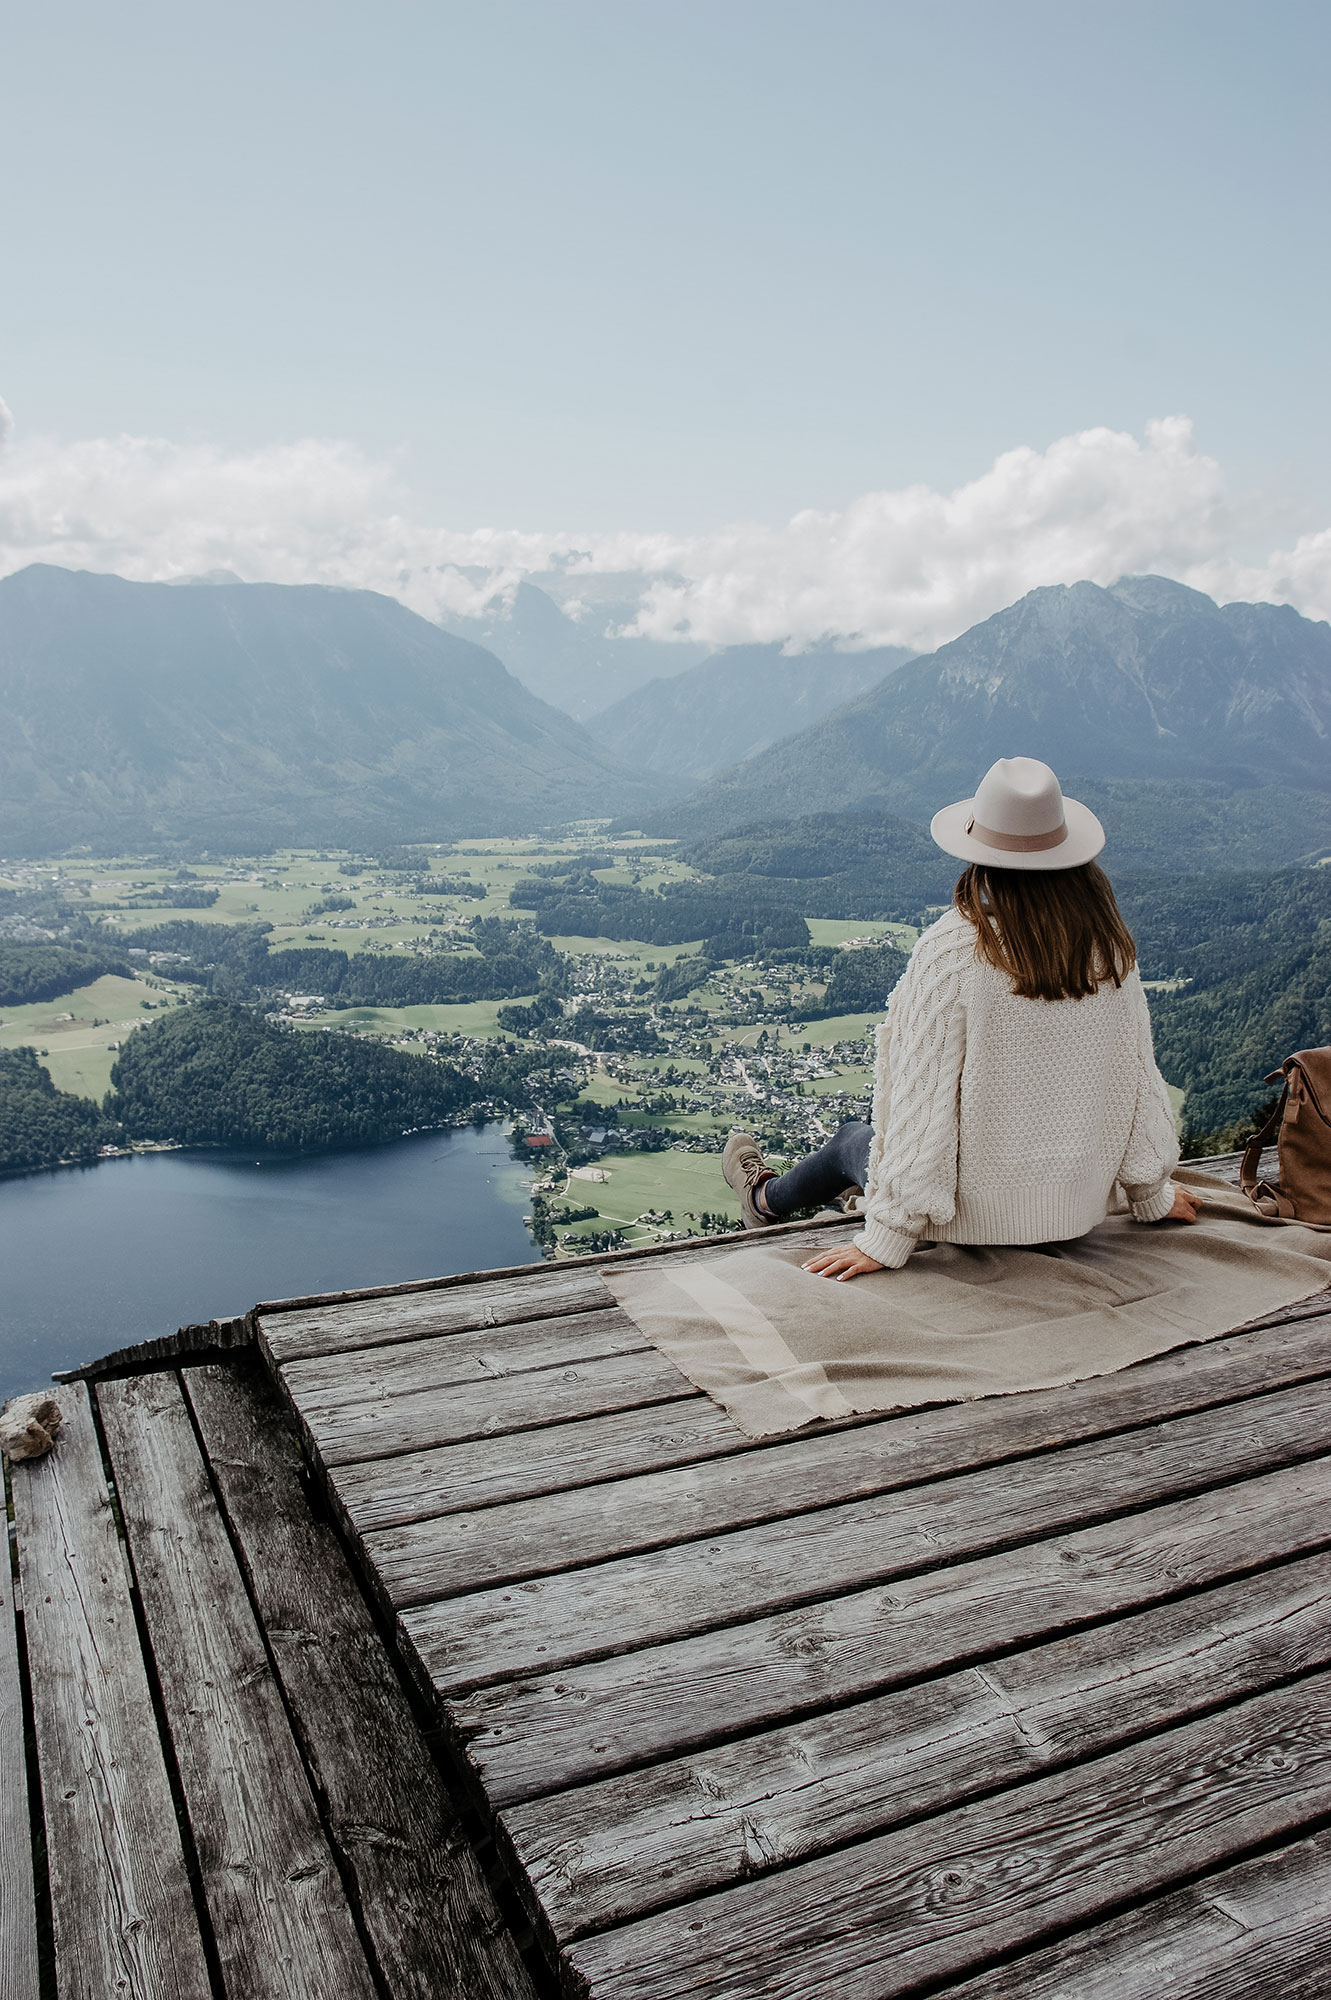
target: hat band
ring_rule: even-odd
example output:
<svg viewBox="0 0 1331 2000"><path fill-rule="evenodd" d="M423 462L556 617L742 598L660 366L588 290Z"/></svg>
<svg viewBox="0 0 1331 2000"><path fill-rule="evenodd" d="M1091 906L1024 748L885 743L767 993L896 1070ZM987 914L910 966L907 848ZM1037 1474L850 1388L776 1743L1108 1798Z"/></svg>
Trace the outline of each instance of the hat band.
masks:
<svg viewBox="0 0 1331 2000"><path fill-rule="evenodd" d="M984 827L973 818L966 824L966 833L985 845L1001 850L1017 852L1033 852L1049 850L1064 843L1068 835L1066 822L1048 833L1025 835L1009 834Z"/></svg>

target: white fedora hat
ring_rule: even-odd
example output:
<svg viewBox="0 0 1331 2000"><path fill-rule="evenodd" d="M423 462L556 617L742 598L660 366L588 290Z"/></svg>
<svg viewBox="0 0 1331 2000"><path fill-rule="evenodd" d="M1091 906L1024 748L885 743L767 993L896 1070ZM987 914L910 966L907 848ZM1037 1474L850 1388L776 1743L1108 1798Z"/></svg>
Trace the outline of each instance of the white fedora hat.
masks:
<svg viewBox="0 0 1331 2000"><path fill-rule="evenodd" d="M1101 852L1106 838L1101 822L1085 805L1063 794L1057 777L1049 765L1030 757L1000 758L984 776L974 797L946 807L932 817L931 836L944 851L966 861L1025 870L1061 870L1083 865Z"/></svg>

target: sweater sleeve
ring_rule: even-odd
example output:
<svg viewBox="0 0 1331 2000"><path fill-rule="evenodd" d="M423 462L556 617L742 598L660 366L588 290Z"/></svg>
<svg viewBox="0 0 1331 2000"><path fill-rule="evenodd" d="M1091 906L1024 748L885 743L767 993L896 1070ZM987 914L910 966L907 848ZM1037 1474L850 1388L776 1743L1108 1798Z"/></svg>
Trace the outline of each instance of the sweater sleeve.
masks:
<svg viewBox="0 0 1331 2000"><path fill-rule="evenodd" d="M1167 1088L1155 1062L1148 1002L1137 973L1130 974L1137 1028L1135 1051L1136 1075L1136 1103L1125 1151L1117 1177L1135 1220L1146 1223L1163 1219L1171 1211L1175 1192L1169 1177L1179 1160L1179 1148L1173 1111Z"/></svg>
<svg viewBox="0 0 1331 2000"><path fill-rule="evenodd" d="M865 1222L854 1243L880 1264L891 1269L903 1266L932 1221L941 1225L954 1217L957 1193L960 1077L965 1050L964 975L975 956L972 927L949 916L921 938L891 999L888 1016L877 1032L872 1142L864 1207Z"/></svg>

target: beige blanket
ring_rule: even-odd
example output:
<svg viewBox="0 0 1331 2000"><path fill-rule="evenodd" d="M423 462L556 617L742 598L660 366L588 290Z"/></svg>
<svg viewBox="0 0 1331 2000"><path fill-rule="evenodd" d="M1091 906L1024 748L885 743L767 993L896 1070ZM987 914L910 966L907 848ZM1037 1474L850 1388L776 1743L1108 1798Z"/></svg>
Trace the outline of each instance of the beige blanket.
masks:
<svg viewBox="0 0 1331 2000"><path fill-rule="evenodd" d="M808 1244L754 1244L709 1257L605 1268L603 1280L638 1327L753 1438L783 1433L814 1421L1049 1387L1108 1373L1181 1345L1208 1340L1318 1293L1331 1279L1331 1234L1297 1225L1272 1227L1226 1184L1185 1170L1176 1175L1204 1198L1200 1222L1145 1227L1115 1214L1081 1240L1049 1250L935 1245L918 1251L904 1268L838 1283L804 1272Z"/></svg>

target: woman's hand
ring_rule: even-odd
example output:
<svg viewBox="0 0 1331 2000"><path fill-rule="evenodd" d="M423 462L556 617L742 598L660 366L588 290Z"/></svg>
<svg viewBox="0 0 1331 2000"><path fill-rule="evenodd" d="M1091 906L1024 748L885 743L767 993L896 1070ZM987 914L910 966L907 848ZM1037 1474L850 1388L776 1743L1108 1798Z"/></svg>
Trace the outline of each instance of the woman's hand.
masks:
<svg viewBox="0 0 1331 2000"><path fill-rule="evenodd" d="M1184 1187L1175 1186L1173 1206L1167 1215L1161 1219L1175 1222L1196 1223L1201 1200Z"/></svg>
<svg viewBox="0 0 1331 2000"><path fill-rule="evenodd" d="M805 1262L802 1268L809 1273L843 1281L886 1268L851 1244L841 1248L825 1251Z"/></svg>

